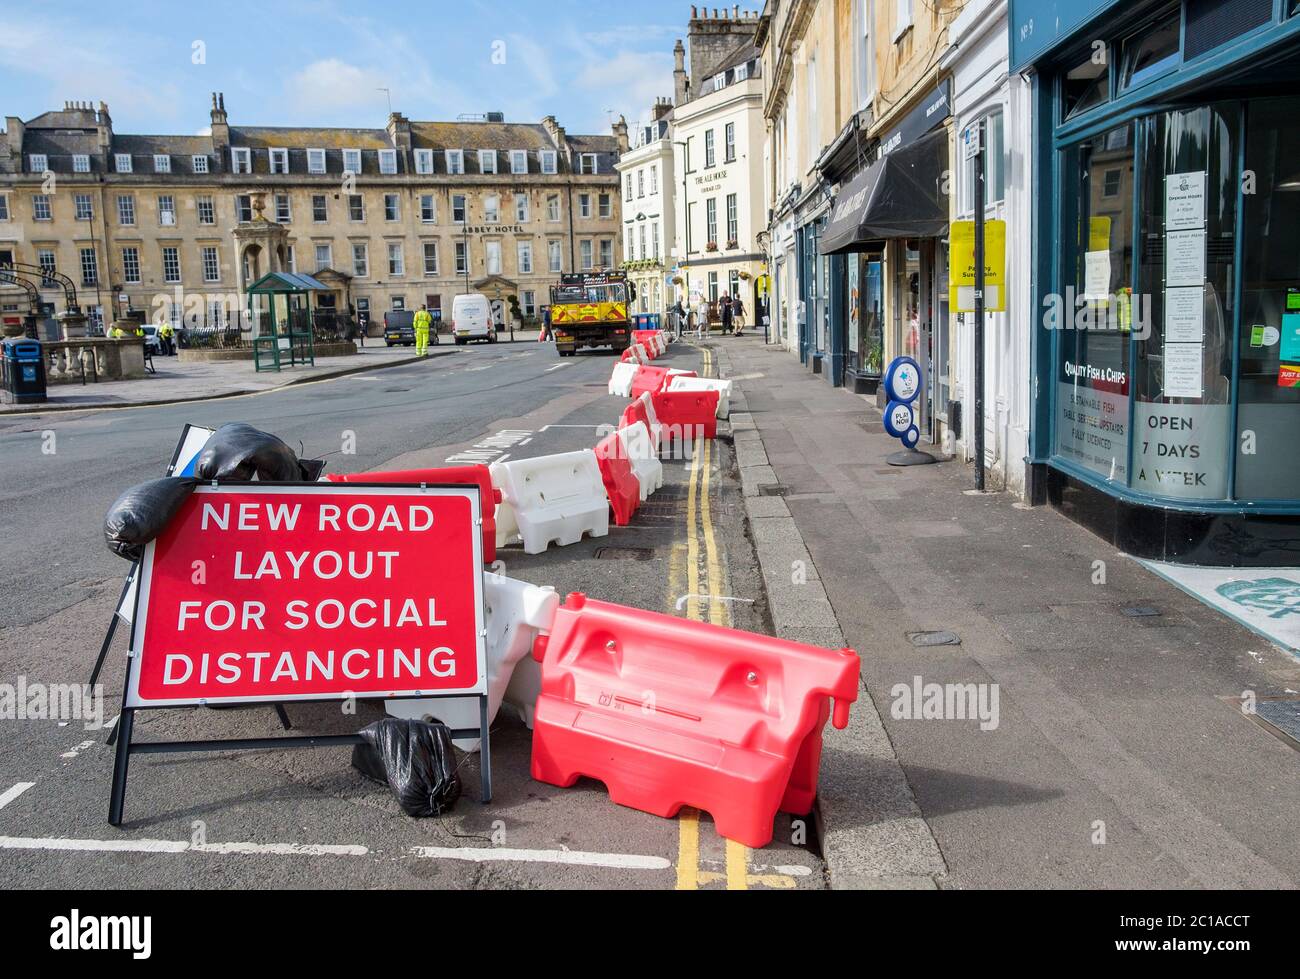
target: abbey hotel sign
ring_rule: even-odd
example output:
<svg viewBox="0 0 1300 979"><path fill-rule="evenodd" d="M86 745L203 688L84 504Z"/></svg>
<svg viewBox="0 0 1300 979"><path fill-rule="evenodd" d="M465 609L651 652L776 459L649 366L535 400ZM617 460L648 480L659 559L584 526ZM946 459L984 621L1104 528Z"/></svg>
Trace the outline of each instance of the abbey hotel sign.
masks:
<svg viewBox="0 0 1300 979"><path fill-rule="evenodd" d="M525 234L526 230L523 226L517 225L494 225L465 226L460 229L460 234L480 236L513 234L518 235Z"/></svg>

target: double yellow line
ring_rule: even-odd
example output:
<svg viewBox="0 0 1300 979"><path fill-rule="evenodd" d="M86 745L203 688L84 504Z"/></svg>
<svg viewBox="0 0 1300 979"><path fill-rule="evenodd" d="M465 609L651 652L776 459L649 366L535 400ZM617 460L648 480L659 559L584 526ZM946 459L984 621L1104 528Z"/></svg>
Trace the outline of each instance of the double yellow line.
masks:
<svg viewBox="0 0 1300 979"><path fill-rule="evenodd" d="M695 621L705 621L701 609L701 573L703 569L709 623L721 626L729 625L728 608L716 598L725 594L725 584L712 515L711 470L713 447L710 440L694 441L687 504L687 534L685 542L674 545L669 568L670 602L674 604L683 591L687 594L686 617ZM736 841L726 840L726 875L701 871L700 865L700 813L686 807L678 816L679 846L676 889L694 891L702 885L725 880L728 890L746 890L750 882L748 848ZM713 363L711 351L703 349L703 376L711 376Z"/></svg>

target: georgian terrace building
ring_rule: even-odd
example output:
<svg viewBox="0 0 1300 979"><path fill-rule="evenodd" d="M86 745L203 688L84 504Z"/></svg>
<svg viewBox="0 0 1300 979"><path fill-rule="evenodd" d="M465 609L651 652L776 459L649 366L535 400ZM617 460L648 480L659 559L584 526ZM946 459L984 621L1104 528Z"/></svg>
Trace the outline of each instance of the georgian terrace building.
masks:
<svg viewBox="0 0 1300 979"><path fill-rule="evenodd" d="M317 305L378 320L389 309L449 309L453 295L476 290L508 303L515 296L523 317L537 316L559 272L618 265L621 260L619 179L614 166L628 139L621 119L610 136L569 135L552 116L537 124L508 123L495 113L468 122L413 122L394 111L383 129L242 127L229 123L223 96L214 93L207 136L156 136L115 134L106 104L74 103L26 122L10 116L0 137L0 265L20 264L49 272L36 277L40 301L62 306L66 297L54 275L72 279L79 304L95 324L130 309L160 310L178 324L222 320L230 309L244 308L246 287L273 270L311 273L333 291L316 296ZM20 309L31 293L0 282L0 311Z"/></svg>

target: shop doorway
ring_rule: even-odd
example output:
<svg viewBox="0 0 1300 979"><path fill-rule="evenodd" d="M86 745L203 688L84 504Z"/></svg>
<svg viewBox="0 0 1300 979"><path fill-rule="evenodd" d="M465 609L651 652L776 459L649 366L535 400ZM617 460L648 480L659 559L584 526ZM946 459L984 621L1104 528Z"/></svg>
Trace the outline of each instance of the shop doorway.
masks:
<svg viewBox="0 0 1300 979"><path fill-rule="evenodd" d="M897 243L900 260L897 264L896 294L899 298L896 331L897 348L904 355L916 360L925 379L923 395L918 405L918 427L925 442L933 445L936 440L936 408L938 404L936 357L934 345L934 315L936 244L934 239L907 239Z"/></svg>

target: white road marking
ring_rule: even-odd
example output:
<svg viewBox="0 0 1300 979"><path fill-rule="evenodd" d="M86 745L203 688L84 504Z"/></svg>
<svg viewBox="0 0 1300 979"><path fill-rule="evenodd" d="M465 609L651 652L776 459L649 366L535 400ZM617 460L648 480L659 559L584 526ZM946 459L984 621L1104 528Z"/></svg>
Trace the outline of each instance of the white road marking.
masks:
<svg viewBox="0 0 1300 979"><path fill-rule="evenodd" d="M566 362L567 363L561 363L547 369L545 372L552 372L564 368L572 366L572 365Z"/></svg>
<svg viewBox="0 0 1300 979"><path fill-rule="evenodd" d="M29 782L19 782L0 795L0 809L4 808L33 786L37 783Z"/></svg>
<svg viewBox="0 0 1300 979"><path fill-rule="evenodd" d="M63 759L72 759L77 757L82 752L94 746L94 740L82 742L73 749L63 753L59 756Z"/></svg>
<svg viewBox="0 0 1300 979"><path fill-rule="evenodd" d="M412 849L412 855L426 859L444 859L475 862L515 862L561 864L619 869L662 870L671 868L671 862L667 858L630 854L598 853L562 850L533 850L498 848L460 848L416 847Z"/></svg>

